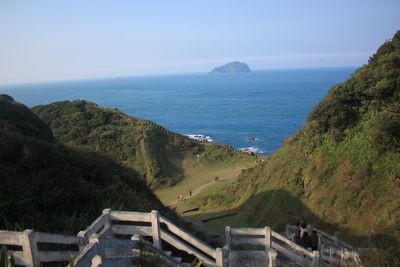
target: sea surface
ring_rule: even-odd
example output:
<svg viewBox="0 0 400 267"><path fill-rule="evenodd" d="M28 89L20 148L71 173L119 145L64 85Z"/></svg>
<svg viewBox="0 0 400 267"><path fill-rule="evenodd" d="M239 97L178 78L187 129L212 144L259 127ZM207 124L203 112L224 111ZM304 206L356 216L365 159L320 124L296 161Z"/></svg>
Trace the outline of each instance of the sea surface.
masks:
<svg viewBox="0 0 400 267"><path fill-rule="evenodd" d="M0 85L0 93L10 94L17 101L30 107L41 104L64 100L84 99L109 108L117 108L130 115L151 120L173 131L183 134L201 134L209 136L217 142L231 145L237 148L252 147L266 155L270 154L280 147L283 141L302 127L308 114L312 109L324 96L333 85L347 79L356 68L340 68L300 69L255 71L245 74L195 74L144 76L90 80L51 82L17 85Z"/></svg>

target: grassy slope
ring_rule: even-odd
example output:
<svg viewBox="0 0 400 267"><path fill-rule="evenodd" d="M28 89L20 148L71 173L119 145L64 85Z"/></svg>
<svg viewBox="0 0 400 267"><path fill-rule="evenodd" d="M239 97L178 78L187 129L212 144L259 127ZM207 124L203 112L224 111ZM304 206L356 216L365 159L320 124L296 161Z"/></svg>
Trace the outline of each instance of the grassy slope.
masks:
<svg viewBox="0 0 400 267"><path fill-rule="evenodd" d="M73 233L83 229L95 219L101 212L105 208L145 211L153 209L158 209L168 216L174 218L173 213L166 209L152 192L148 188L141 177L134 171L119 164L109 158L97 155L91 152L66 147L55 143L50 129L35 115L26 107L13 101L9 96L0 96L0 229L20 229L31 228L44 231L59 231Z"/></svg>
<svg viewBox="0 0 400 267"><path fill-rule="evenodd" d="M185 161L183 165L186 171L185 173L186 179L178 183L174 186L161 189L156 191L157 195L163 203L168 204L176 202L177 197L179 194L183 194L185 198L189 195L189 190L193 190L191 191L194 192L201 189L205 186L211 182L213 182L215 177L217 176L221 179L231 179L237 177L240 173L242 168L254 165L252 162L226 163L220 163L211 165L209 164L201 165L201 157L198 163L197 159L196 162L191 161L189 162Z"/></svg>
<svg viewBox="0 0 400 267"><path fill-rule="evenodd" d="M240 225L273 225L277 230L282 230L285 224L302 219L328 230L339 231L339 235L356 244L377 246L398 249L400 237L400 31L390 41L384 44L365 66L356 71L348 81L333 87L325 98L310 114L305 127L291 138L265 163L258 166L238 181L223 188L220 192L204 196L196 202L211 212L214 207L237 208L239 215L231 221ZM391 258L388 266L400 263L398 259ZM387 250L390 256L396 255L392 250ZM231 219L226 217L223 221L229 224Z"/></svg>
<svg viewBox="0 0 400 267"><path fill-rule="evenodd" d="M235 167L254 161L254 159L243 155L226 147L212 144L201 144L167 130L149 121L134 118L126 115L118 110L102 108L95 104L84 101L64 101L48 105L33 107L33 111L50 126L56 138L64 144L80 147L85 147L91 150L109 155L125 165L133 168L146 178L148 183L154 188L162 188L169 185L173 185L187 178L193 178L193 169L201 172L210 169L210 175L214 175L212 169L221 169Z"/></svg>

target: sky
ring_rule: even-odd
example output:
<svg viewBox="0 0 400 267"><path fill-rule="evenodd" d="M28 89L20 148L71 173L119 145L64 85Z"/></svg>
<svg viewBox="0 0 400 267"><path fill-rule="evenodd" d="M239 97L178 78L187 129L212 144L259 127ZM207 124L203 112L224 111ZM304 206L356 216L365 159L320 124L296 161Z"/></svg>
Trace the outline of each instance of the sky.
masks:
<svg viewBox="0 0 400 267"><path fill-rule="evenodd" d="M24 83L43 81L115 77L124 76L200 72L208 72L214 67L235 60L243 61L253 69L268 69L358 66L367 63L368 59L384 41L390 39L400 27L400 0L341 0L329 1L313 0L249 1L182 0L110 1L96 0L44 1L0 0L0 84Z"/></svg>

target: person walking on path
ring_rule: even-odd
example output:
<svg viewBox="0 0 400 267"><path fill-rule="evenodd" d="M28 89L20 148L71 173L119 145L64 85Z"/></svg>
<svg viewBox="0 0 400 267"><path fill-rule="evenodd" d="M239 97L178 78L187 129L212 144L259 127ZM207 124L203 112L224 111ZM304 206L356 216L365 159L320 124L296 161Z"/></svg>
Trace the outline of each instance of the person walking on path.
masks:
<svg viewBox="0 0 400 267"><path fill-rule="evenodd" d="M314 251L318 250L319 240L319 238L316 230L314 230L312 231L311 240L311 247L313 251Z"/></svg>
<svg viewBox="0 0 400 267"><path fill-rule="evenodd" d="M308 235L310 237L311 237L312 231L311 232L309 228L308 230L308 226L307 223L303 222L300 225L300 238L302 238L302 237L306 231Z"/></svg>
<svg viewBox="0 0 400 267"><path fill-rule="evenodd" d="M189 196L192 197L192 190L190 188L189 192Z"/></svg>
<svg viewBox="0 0 400 267"><path fill-rule="evenodd" d="M300 240L300 242L303 247L307 249L308 248L312 248L312 242L311 237L307 231L305 231L302 236Z"/></svg>

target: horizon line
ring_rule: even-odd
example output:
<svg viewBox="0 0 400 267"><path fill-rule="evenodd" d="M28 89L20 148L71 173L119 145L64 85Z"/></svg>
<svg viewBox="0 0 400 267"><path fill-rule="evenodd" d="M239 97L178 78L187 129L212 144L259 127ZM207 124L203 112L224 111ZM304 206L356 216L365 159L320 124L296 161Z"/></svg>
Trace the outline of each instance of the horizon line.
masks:
<svg viewBox="0 0 400 267"><path fill-rule="evenodd" d="M111 80L123 78L147 77L158 76L166 76L187 75L206 74L210 74L210 70L206 72L184 72L164 73L134 74L130 74L114 76L93 77L81 78L69 78L65 79L43 80L23 82L0 83L0 87L9 86L19 86L40 84L51 83L74 82L86 81L105 80ZM263 71L286 70L295 70L318 69L324 69L347 68L358 68L362 66L354 66L347 65L345 66L329 66L307 67L289 67L275 68L251 69L251 72ZM220 75L226 75L225 73Z"/></svg>

